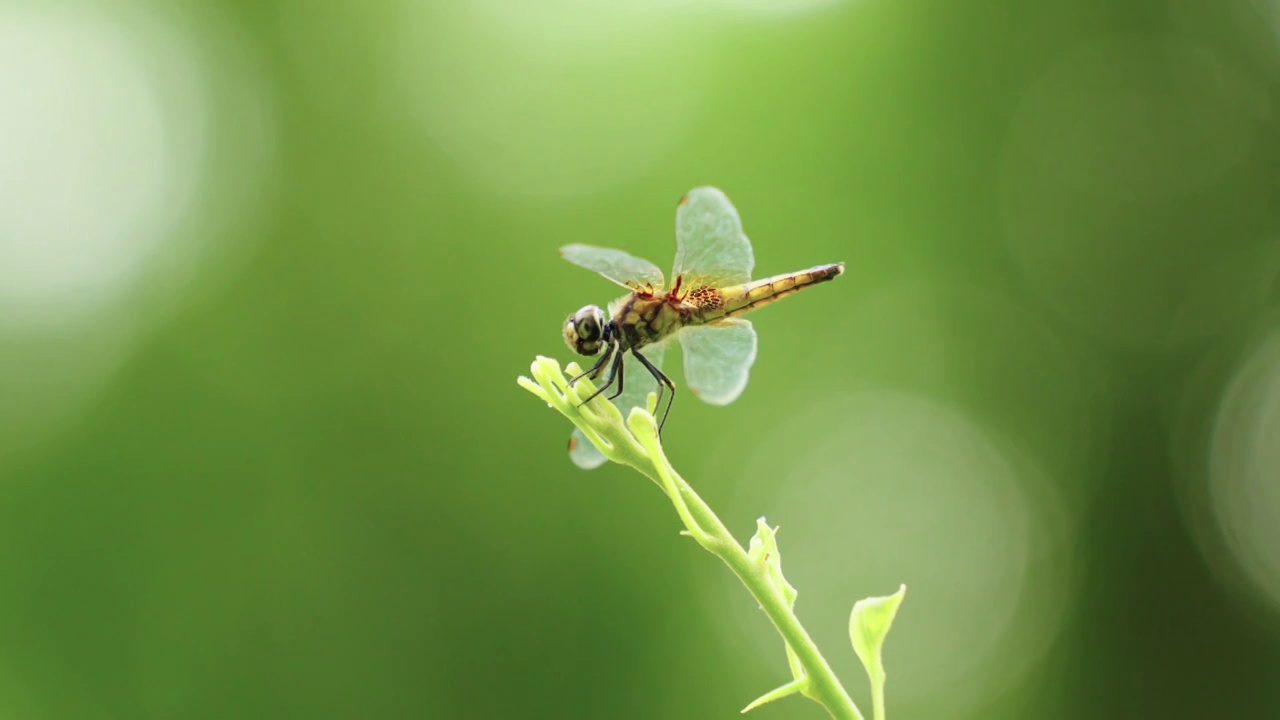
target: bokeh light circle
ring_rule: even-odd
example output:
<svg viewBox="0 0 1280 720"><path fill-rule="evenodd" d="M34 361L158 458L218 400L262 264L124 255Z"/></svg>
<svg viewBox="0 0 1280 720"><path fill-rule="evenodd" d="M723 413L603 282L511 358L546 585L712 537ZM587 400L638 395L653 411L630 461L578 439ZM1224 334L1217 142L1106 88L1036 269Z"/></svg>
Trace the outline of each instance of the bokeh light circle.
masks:
<svg viewBox="0 0 1280 720"><path fill-rule="evenodd" d="M540 5L535 20L523 24L505 16L506 5L490 0L479 4L413 5L405 10L392 71L396 98L406 98L426 137L454 161L460 171L490 189L509 195L553 196L592 193L643 174L668 155L687 134L708 91L711 44L697 41L696 29L679 23L674 7L637 15L626 3L607 4L585 14L572 11L578 3L556 3L546 8Z"/></svg>
<svg viewBox="0 0 1280 720"><path fill-rule="evenodd" d="M0 397L0 453L29 440L88 401L147 326L170 314L215 246L227 244L224 234L255 200L269 156L269 122L259 77L241 36L203 9L197 17L163 9L83 3L32 2L0 5ZM212 171L234 166L235 182L214 182ZM215 64L212 57L224 55L223 43L235 43L236 54ZM199 209L218 219L187 225Z"/></svg>
<svg viewBox="0 0 1280 720"><path fill-rule="evenodd" d="M849 381L908 388L963 408L993 430L1009 437L1040 463L1073 507L1083 507L1097 486L1099 465L1107 453L1111 397L1105 366L1092 344L1069 337L1037 311L1026 296L1002 287L1003 279L972 277L961 280L931 277L889 284L863 294L860 300L828 323L827 329L859 350L839 359L827 358L819 367L838 369L820 385Z"/></svg>
<svg viewBox="0 0 1280 720"><path fill-rule="evenodd" d="M159 67L184 76L199 72L190 59L170 46L142 48L117 20L81 10L15 5L0 7L0 56L0 188L0 238L0 305L6 309L0 322L7 324L55 324L96 312L120 296L166 236L189 203L197 182L205 141L203 97L188 94L185 106L164 102ZM183 82L197 88L201 82L189 76ZM165 52L163 57L148 57L148 50Z"/></svg>
<svg viewBox="0 0 1280 720"><path fill-rule="evenodd" d="M1251 0L1247 3L1239 4L1234 3L1230 5L1240 27L1251 23L1255 23L1260 20L1270 32L1273 42L1272 52L1280 51L1280 0Z"/></svg>
<svg viewBox="0 0 1280 720"><path fill-rule="evenodd" d="M536 43L542 48L529 51L563 59L576 58L590 61L620 57L640 59L649 54L649 46L653 37L667 31L679 31L683 22L689 16L689 4L680 0L640 0L626 3L586 2L579 0L544 0L535 4L521 0L472 0L471 7L484 16L484 22L495 24L508 31L524 36L524 42Z"/></svg>
<svg viewBox="0 0 1280 720"><path fill-rule="evenodd" d="M1007 243L1029 286L1074 322L1118 346L1157 347L1203 339L1256 304L1254 280L1275 267L1245 265L1222 268L1221 241L1232 241L1232 217L1204 212L1188 199L1216 185L1248 156L1253 143L1257 91L1238 69L1201 45L1169 38L1114 37L1098 40L1065 55L1025 92L1011 122L1004 147L1000 189ZM1190 223L1201 223L1216 241L1171 246L1172 229L1193 227Z"/></svg>
<svg viewBox="0 0 1280 720"><path fill-rule="evenodd" d="M847 0L717 0L727 10L767 18L772 18L790 15L803 16L840 5Z"/></svg>
<svg viewBox="0 0 1280 720"><path fill-rule="evenodd" d="M1208 468L1209 500L1223 544L1252 588L1275 612L1280 613L1280 332L1275 332L1256 347L1227 386L1218 409L1211 437Z"/></svg>
<svg viewBox="0 0 1280 720"><path fill-rule="evenodd" d="M857 598L891 592L904 582L909 588L901 622L895 624L887 654L897 707L923 710L944 699L951 711L1013 682L1043 654L1061 626L1071 578L1068 533L1056 492L1036 465L959 412L925 396L886 388L840 394L790 411L740 468L734 483L741 492L764 495L755 501L771 523L782 527L779 537L786 577L799 589L798 609L814 635L825 639L829 661L850 663L838 649L847 639L847 615ZM750 608L737 604L744 614L731 614L726 632L738 633ZM767 652L772 639L765 636L758 651Z"/></svg>

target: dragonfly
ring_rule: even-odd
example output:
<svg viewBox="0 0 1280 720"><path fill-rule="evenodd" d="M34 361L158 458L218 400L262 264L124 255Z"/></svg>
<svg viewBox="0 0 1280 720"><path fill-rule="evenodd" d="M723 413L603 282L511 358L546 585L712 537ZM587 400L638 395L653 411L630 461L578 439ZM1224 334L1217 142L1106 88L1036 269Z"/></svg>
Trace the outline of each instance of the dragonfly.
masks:
<svg viewBox="0 0 1280 720"><path fill-rule="evenodd" d="M595 305L587 305L566 318L562 333L570 349L582 356L598 358L591 366L569 381L573 384L583 377L605 378L583 404L606 392L625 418L633 407L646 407L648 395L656 389L658 408L666 394L666 404L659 423L660 433L676 396L676 384L661 370L666 349L677 341L682 349L685 382L692 393L709 404L721 406L734 402L744 390L757 353L757 336L752 323L740 315L842 275L844 263L827 264L751 281L754 254L735 208L723 192L713 187L698 187L680 199L676 212L676 254L669 288L660 269L652 263L619 250L579 244L561 247L560 256L627 289L628 293L609 304L606 311ZM588 470L606 462L604 457L577 428L569 442L570 458L579 466Z"/></svg>

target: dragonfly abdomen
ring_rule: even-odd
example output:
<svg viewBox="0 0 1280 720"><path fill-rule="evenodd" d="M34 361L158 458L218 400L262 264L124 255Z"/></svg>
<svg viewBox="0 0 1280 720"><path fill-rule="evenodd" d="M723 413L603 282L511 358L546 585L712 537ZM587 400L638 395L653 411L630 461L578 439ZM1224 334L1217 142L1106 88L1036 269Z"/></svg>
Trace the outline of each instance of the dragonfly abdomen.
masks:
<svg viewBox="0 0 1280 720"><path fill-rule="evenodd" d="M738 285L720 289L721 308L710 309L704 313L705 320L710 321L725 317L734 316L781 299L817 284L831 280L843 273L844 269L843 263L816 266L808 269L765 278Z"/></svg>

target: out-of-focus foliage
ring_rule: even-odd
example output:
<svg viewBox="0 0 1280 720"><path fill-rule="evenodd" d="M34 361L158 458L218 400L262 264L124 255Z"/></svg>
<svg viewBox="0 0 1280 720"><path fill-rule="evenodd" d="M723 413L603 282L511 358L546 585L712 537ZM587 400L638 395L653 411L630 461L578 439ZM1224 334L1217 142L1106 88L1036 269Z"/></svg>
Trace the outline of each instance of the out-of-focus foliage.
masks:
<svg viewBox="0 0 1280 720"><path fill-rule="evenodd" d="M565 356L559 328L569 311L613 298L618 288L557 258L568 242L614 246L665 266L674 251L673 204L694 185L721 186L741 212L760 275L844 260L845 278L754 313L760 352L744 395L725 409L681 395L663 435L666 452L741 539L763 513L783 528L799 614L865 708L857 659L842 647L851 599L906 582L913 597L886 650L891 716L932 718L1269 717L1280 714L1280 336L1277 102L1280 98L1280 8L1267 0L1208 0L942 3L925 0L323 2L224 0L0 0L0 703L11 717L446 717L704 718L725 716L788 671L773 632L730 575L681 540L662 495L621 467L581 473L564 454L565 425L511 384L535 354ZM815 707L781 702L754 710L756 718L819 717Z"/></svg>

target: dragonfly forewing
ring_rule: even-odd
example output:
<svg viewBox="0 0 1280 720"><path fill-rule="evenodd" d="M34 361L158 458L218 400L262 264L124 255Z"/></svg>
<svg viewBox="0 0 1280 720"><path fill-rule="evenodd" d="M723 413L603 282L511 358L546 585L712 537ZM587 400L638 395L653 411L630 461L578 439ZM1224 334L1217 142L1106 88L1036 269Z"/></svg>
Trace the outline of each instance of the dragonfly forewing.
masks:
<svg viewBox="0 0 1280 720"><path fill-rule="evenodd" d="M755 262L749 238L744 234L738 212L722 191L711 187L700 187L691 191L681 200L676 213L676 234L677 250L671 278L674 285L675 278L683 276L686 285L728 286L748 282Z"/></svg>
<svg viewBox="0 0 1280 720"><path fill-rule="evenodd" d="M566 245L560 249L561 256L572 263L593 271L624 287L639 289L648 286L655 290L663 289L664 281L661 270L651 262L619 250L580 244Z"/></svg>

